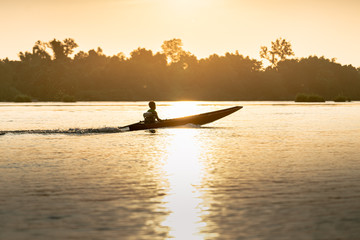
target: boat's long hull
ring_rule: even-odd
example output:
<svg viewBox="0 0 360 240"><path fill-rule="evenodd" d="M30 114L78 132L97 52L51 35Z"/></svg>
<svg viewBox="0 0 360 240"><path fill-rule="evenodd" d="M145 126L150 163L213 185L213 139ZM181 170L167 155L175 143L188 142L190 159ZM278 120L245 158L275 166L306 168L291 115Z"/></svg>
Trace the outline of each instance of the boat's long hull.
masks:
<svg viewBox="0 0 360 240"><path fill-rule="evenodd" d="M182 126L187 124L202 125L212 122L224 117L237 111L243 107L241 106L237 106L229 108L201 114L178 118L170 119L165 120L153 123L148 123L140 122L119 128L121 129L129 131L141 130L161 128Z"/></svg>

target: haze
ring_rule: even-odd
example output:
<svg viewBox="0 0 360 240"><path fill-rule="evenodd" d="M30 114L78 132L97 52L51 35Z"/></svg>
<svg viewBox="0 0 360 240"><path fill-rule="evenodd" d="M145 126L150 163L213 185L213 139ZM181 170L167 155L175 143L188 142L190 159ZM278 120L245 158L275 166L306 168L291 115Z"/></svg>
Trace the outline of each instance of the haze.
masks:
<svg viewBox="0 0 360 240"><path fill-rule="evenodd" d="M351 64L356 67L360 67L360 33L358 29L360 21L360 1L352 0L322 0L318 1L300 0L289 1L279 0L268 1L264 0L254 0L250 1L238 0L82 0L64 0L60 1L38 0L13 0L11 1L1 1L2 31L0 58L18 59L18 52L23 51L30 51L36 40L47 41L55 38L61 40L70 37L76 40L80 47L76 51L82 50L87 51L94 48L101 47L105 54L111 55L122 52L127 55L133 50L139 47L143 47L155 51L161 51L161 45L164 40L179 38L183 40L185 50L189 51L201 59L214 53L221 54L238 51L242 54L259 59L260 46L268 45L277 38L281 37L291 42L296 57L306 57L310 55L324 56L328 58L336 58L340 64Z"/></svg>

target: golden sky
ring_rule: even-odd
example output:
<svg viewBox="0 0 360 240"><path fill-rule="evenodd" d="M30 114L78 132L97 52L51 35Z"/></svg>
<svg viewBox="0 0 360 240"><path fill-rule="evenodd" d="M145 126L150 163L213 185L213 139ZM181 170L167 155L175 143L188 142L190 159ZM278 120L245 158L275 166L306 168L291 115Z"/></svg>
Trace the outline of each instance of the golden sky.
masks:
<svg viewBox="0 0 360 240"><path fill-rule="evenodd" d="M80 47L75 50L82 50L86 51L101 47L108 56L122 52L127 55L133 50L139 47L143 47L155 51L160 51L162 42L174 38L181 38L184 44L184 49L202 58L214 53L222 55L227 52L234 52L238 50L240 54L254 58L259 58L260 46L268 45L277 38L281 37L291 42L296 57L306 57L310 55L324 56L328 58L336 58L339 63L360 67L360 0L198 0L10 0L0 0L1 34L0 42L1 46L0 58L18 59L17 54L21 51L30 51L36 40L49 41L55 38L61 40L69 37L74 38Z"/></svg>

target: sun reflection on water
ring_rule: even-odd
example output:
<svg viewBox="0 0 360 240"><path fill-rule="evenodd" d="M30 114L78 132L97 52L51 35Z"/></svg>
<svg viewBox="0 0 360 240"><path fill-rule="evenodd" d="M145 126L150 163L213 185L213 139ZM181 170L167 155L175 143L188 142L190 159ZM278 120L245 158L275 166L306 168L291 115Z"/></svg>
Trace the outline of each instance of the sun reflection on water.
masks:
<svg viewBox="0 0 360 240"><path fill-rule="evenodd" d="M166 110L166 117L170 118L181 117L197 114L199 114L200 108L199 104L198 102L188 101L178 101L171 104L171 107Z"/></svg>
<svg viewBox="0 0 360 240"><path fill-rule="evenodd" d="M169 234L171 238L180 239L203 239L199 232L201 227L203 227L201 207L202 202L200 193L196 187L201 183L203 167L199 159L202 152L201 142L197 139L199 131L196 129L172 129L168 131L171 135L167 152L168 154L165 161L164 170L167 175L167 179L169 186L169 191L164 200L165 206L170 212L169 216L162 224L170 228Z"/></svg>

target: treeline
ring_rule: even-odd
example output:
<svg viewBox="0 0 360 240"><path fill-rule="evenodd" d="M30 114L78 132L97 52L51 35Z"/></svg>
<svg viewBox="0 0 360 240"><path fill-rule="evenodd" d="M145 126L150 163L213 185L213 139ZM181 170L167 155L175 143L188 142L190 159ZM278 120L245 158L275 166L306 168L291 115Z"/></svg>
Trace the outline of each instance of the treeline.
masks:
<svg viewBox="0 0 360 240"><path fill-rule="evenodd" d="M314 56L298 59L287 59L293 55L290 43L282 39L275 40L269 49L261 46L260 55L264 60L269 60L270 66L265 68L262 62L242 55L237 52L233 53L226 53L223 57L215 54L203 59L199 59L191 53L183 50L181 39L174 39L164 42L162 46L162 52L155 53L150 50L139 48L131 52L130 57L125 57L122 53L112 56L106 56L100 48L86 52L80 51L74 55L74 49L78 46L72 38L59 41L55 39L49 42L36 42L31 52L19 52L20 61L12 61L5 59L0 61L0 101L20 101L35 100L39 101L110 100L233 100L294 100L296 95L300 93L317 94L322 96L327 100L332 100L341 95L353 100L360 100L360 70L350 65L343 66L332 59Z"/></svg>

